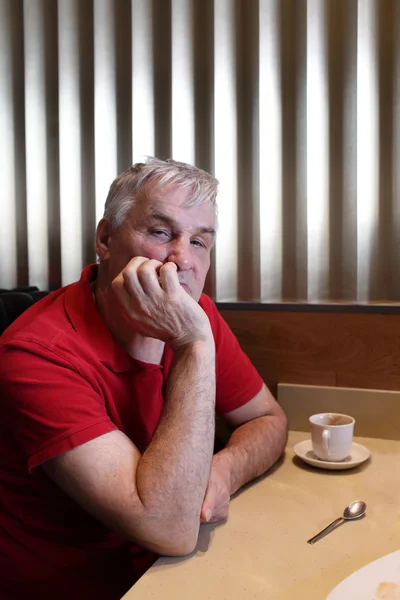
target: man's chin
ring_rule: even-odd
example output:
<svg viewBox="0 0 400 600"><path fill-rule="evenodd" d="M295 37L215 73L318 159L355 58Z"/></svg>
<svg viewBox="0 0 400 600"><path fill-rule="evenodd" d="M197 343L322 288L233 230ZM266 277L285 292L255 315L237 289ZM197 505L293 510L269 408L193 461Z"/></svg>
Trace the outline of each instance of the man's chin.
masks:
<svg viewBox="0 0 400 600"><path fill-rule="evenodd" d="M180 286L190 295L193 296L191 289L187 284L180 282Z"/></svg>
<svg viewBox="0 0 400 600"><path fill-rule="evenodd" d="M180 282L181 287L194 299L198 302L200 298L201 294L194 293L193 291L187 284Z"/></svg>

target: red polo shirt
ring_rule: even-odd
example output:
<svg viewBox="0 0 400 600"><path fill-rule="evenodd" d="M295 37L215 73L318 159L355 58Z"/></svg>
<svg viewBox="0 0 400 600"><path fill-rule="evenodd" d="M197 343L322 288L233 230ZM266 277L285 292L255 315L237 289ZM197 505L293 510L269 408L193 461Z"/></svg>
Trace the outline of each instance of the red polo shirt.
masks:
<svg viewBox="0 0 400 600"><path fill-rule="evenodd" d="M111 600L120 598L156 558L153 554L132 544L91 516L71 499L38 467L49 459L107 432L119 429L143 452L151 440L163 410L163 388L171 365L172 351L166 346L162 365L147 364L131 358L113 338L96 309L89 284L96 276L96 264L84 269L80 281L53 293L30 308L6 330L0 341L1 419L0 432L0 599L5 600L29 599L52 600L82 599ZM216 342L217 395L216 404L218 413L228 412L244 404L257 394L263 382L210 299L203 294L199 302L208 315Z"/></svg>

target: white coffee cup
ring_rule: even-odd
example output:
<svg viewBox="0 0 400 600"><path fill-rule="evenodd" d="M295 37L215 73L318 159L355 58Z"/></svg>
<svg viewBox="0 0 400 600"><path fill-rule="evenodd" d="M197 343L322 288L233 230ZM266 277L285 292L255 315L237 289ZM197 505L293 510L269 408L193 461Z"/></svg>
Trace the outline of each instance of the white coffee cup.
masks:
<svg viewBox="0 0 400 600"><path fill-rule="evenodd" d="M352 445L354 426L355 422L354 418L348 415L337 413L319 413L311 416L309 419L311 430L312 447L315 454L319 459L327 461L343 461L350 453Z"/></svg>

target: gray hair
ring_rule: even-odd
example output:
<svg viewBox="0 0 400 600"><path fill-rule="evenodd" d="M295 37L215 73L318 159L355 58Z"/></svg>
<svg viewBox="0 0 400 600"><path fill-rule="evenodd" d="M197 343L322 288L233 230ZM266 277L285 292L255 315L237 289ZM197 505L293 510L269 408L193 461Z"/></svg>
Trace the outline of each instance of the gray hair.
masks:
<svg viewBox="0 0 400 600"><path fill-rule="evenodd" d="M205 171L191 165L171 159L163 160L157 158L149 157L145 163L136 163L118 176L111 185L105 204L104 217L110 221L112 228L119 229L123 224L134 203L135 198L139 191L151 180L155 180L155 187L158 188L169 185L190 190L190 197L187 206L193 206L211 201L216 210L216 197L218 189L218 180Z"/></svg>

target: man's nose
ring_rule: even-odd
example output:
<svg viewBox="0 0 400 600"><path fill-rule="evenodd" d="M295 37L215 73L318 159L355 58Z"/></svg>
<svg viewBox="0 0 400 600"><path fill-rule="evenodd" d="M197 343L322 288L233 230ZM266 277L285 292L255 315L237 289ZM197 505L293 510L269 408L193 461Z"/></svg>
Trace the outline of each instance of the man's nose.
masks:
<svg viewBox="0 0 400 600"><path fill-rule="evenodd" d="M191 248L190 239L189 241L179 238L172 241L169 245L168 252L167 261L174 262L177 266L179 270L184 271L192 269L193 265Z"/></svg>

